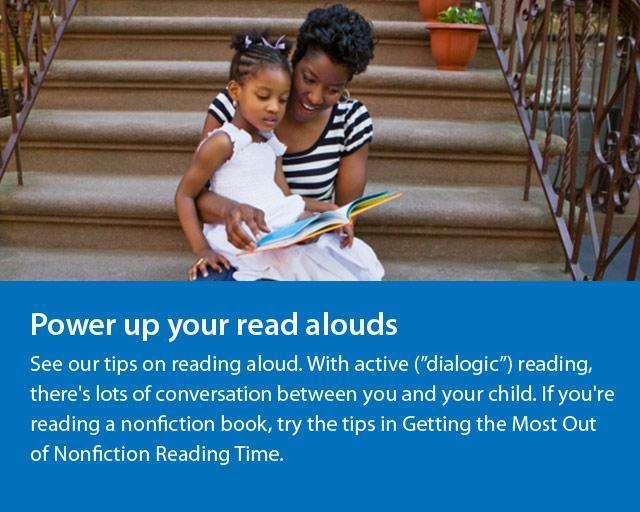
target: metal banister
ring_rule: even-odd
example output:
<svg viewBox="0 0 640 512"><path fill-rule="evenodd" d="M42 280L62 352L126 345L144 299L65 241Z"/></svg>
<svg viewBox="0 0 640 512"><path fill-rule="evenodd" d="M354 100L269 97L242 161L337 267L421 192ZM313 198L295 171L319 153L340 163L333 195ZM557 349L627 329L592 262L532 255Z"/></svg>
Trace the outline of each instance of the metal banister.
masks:
<svg viewBox="0 0 640 512"><path fill-rule="evenodd" d="M640 253L640 67L640 4L635 0L495 0L478 2L489 25L488 29L529 147L529 159L525 182L524 199L528 199L532 169L536 170L565 252L568 270L574 279L604 280L607 270L629 243L631 249L626 274L628 280L636 280ZM594 269L587 270L581 260L583 256L582 245L587 236L593 248ZM564 137L567 143L564 155L551 157L551 142L553 134ZM512 36L509 45L505 44L504 34L510 25ZM543 143L536 142L536 133L544 131Z"/></svg>
<svg viewBox="0 0 640 512"><path fill-rule="evenodd" d="M0 180L2 179L14 153L19 185L23 184L20 150L20 137L39 91L56 52L63 34L77 4L77 0L0 0L0 36L3 42L0 50L4 55L4 69L0 69L0 78L3 88L1 100L5 111L11 116L12 130L0 156ZM49 17L50 34L45 33L40 18L44 15ZM17 66L23 68L18 81Z"/></svg>

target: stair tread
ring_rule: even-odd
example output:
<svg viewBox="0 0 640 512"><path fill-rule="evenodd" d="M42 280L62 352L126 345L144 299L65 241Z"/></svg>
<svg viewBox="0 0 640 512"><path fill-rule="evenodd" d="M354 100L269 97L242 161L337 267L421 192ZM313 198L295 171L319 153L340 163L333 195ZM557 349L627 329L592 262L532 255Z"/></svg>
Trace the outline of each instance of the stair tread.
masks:
<svg viewBox="0 0 640 512"><path fill-rule="evenodd" d="M248 24L258 30L269 30L274 33L280 33L295 34L303 22L304 18L273 18L265 17L259 18L224 16L84 16L74 16L68 26L67 33L121 33L160 34L180 34L185 33L210 36L216 32L231 33L245 29ZM374 30L378 36L399 35L405 37L422 38L427 30L423 22L415 21L395 21L373 20Z"/></svg>
<svg viewBox="0 0 640 512"><path fill-rule="evenodd" d="M474 263L459 261L436 261L432 260L425 262L411 262L385 261L386 278L390 280L445 281L570 281L570 276L564 272L562 263L495 261L482 261Z"/></svg>
<svg viewBox="0 0 640 512"><path fill-rule="evenodd" d="M176 222L173 198L179 177L169 176L104 176L85 176L43 173L29 173L25 178L26 185L20 188L10 179L4 179L0 186L3 199L0 203L0 216L40 216L50 218L70 216L99 220L118 219L145 222L154 220ZM552 224L540 190L532 190L532 199L527 202L521 201L522 191L517 187L439 186L401 185L398 189L404 193L404 197L366 213L358 223L363 226L382 225L400 229L425 226L434 227L452 226L452 229L504 229L534 231L552 229ZM389 189L384 183L370 183L367 192Z"/></svg>
<svg viewBox="0 0 640 512"><path fill-rule="evenodd" d="M186 252L160 251L142 251L66 249L12 247L0 249L0 280L81 280L85 281L114 280L185 280L187 267L193 258ZM438 261L416 262L384 261L386 280L469 281L546 281L569 280L560 263L511 262L484 262Z"/></svg>
<svg viewBox="0 0 640 512"><path fill-rule="evenodd" d="M121 60L87 60L55 59L47 76L47 85L59 81L67 81L76 87L83 82L133 82L148 86L155 86L159 84L178 83L189 88L198 87L211 87L213 93L212 83L228 80L229 64L224 61L183 61L165 60L143 61ZM351 88L370 88L390 90L397 94L407 95L407 88L413 94L430 95L433 90L446 91L459 95L471 93L475 95L491 92L507 98L505 81L500 70L482 69L471 69L464 73L452 71L440 71L434 68L407 66L384 66L370 65L364 74L355 77Z"/></svg>
<svg viewBox="0 0 640 512"><path fill-rule="evenodd" d="M36 280L40 281L75 280L88 281L157 280L186 280L186 271L193 258L188 252L142 251L70 249L11 247L0 249L0 280Z"/></svg>
<svg viewBox="0 0 640 512"><path fill-rule="evenodd" d="M231 34L246 29L248 25L259 30L269 29L272 33L283 33L294 36L303 22L304 18L290 18L206 16L74 16L66 29L66 34L99 34L182 35L212 37L217 34ZM374 34L379 38L398 38L404 40L425 40L429 33L423 21L381 20L372 19ZM484 31L481 35L481 41L489 41L488 33ZM504 35L508 39L508 32Z"/></svg>
<svg viewBox="0 0 640 512"><path fill-rule="evenodd" d="M57 217L74 215L98 219L113 218L166 219L172 220L176 218L173 203L173 196L179 180L179 176L123 176L85 175L38 172L25 175L25 185L20 187L7 176L0 184L0 190L3 199L0 203L0 214L47 216Z"/></svg>
<svg viewBox="0 0 640 512"><path fill-rule="evenodd" d="M139 0L133 2L129 0L118 0L84 1L80 0L75 16L99 16L103 15L116 16L180 16L184 15L205 17L222 16L235 17L239 16L257 20L269 16L284 16L305 17L308 11L315 7L320 7L323 2L319 4L310 4L309 0L287 0L283 2L269 4L269 9L265 9L264 0L246 0L242 3L232 2L217 2L209 0ZM375 18L409 20L419 20L420 16L414 0L351 0L349 7L355 9L368 19Z"/></svg>
<svg viewBox="0 0 640 512"><path fill-rule="evenodd" d="M167 112L145 111L128 112L116 111L81 111L36 109L31 113L29 121L22 136L22 141L60 141L90 143L153 144L166 147L184 145L196 148L205 113L201 112ZM527 145L519 124L514 122L470 122L435 120L413 120L376 117L374 121L374 134L373 149L399 151L407 153L422 153L432 151L460 154L488 154L498 151L502 154L524 156L528 155ZM564 149L564 140L554 135L551 152L552 157ZM10 118L0 119L0 137L6 138L10 131Z"/></svg>

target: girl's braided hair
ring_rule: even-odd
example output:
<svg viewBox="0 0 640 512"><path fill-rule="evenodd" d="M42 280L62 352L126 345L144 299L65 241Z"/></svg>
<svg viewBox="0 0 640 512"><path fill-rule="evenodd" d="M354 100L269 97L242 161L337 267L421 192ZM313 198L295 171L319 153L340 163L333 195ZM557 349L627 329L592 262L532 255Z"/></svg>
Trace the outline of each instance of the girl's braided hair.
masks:
<svg viewBox="0 0 640 512"><path fill-rule="evenodd" d="M237 33L232 37L231 48L237 50L230 65L230 79L240 83L248 76L254 76L259 69L266 66L276 66L290 74L292 69L288 58L291 48L291 42L283 36L276 39L269 35L268 31L253 31Z"/></svg>
<svg viewBox="0 0 640 512"><path fill-rule="evenodd" d="M299 31L296 44L296 49L292 58L293 67L310 51L323 51L334 63L346 66L349 71L350 78L365 71L374 54L373 50L375 44L372 34L372 26L359 13L340 4L338 4L325 8L315 9L309 12L305 21Z"/></svg>

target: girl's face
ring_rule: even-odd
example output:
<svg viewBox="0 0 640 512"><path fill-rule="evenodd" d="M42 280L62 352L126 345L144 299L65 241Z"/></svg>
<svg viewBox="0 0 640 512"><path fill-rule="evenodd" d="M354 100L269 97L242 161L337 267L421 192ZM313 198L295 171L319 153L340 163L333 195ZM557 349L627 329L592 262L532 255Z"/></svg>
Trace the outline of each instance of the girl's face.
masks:
<svg viewBox="0 0 640 512"><path fill-rule="evenodd" d="M309 51L297 64L294 71L293 85L288 107L295 120L299 122L307 122L316 118L320 112L334 106L341 98L350 79L348 67L334 63L323 51Z"/></svg>
<svg viewBox="0 0 640 512"><path fill-rule="evenodd" d="M267 131L273 131L282 118L284 114L288 99L291 85L291 76L280 67L261 67L254 76L247 77L242 84L232 81L229 85L229 91L231 96L238 104L234 120L238 122L240 127L250 132Z"/></svg>

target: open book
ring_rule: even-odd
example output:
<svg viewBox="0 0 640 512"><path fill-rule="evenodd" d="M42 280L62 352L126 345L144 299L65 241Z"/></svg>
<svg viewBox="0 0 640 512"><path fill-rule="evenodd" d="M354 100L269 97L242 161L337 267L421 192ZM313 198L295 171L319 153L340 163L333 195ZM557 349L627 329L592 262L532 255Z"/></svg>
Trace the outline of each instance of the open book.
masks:
<svg viewBox="0 0 640 512"><path fill-rule="evenodd" d="M287 247L329 231L333 230L350 223L352 218L371 208L400 197L402 193L386 191L363 196L335 210L316 214L270 233L256 241L257 248L251 253L267 250Z"/></svg>

